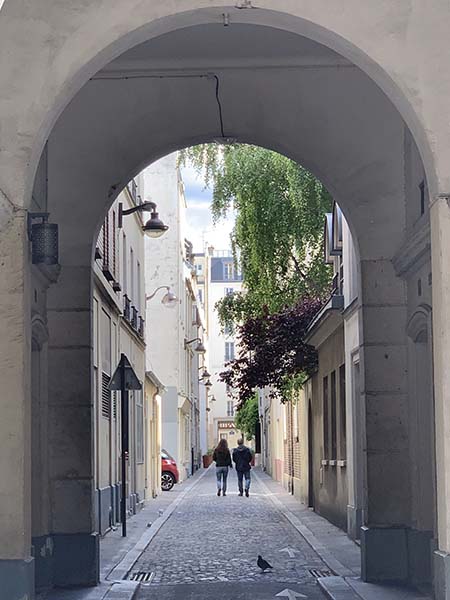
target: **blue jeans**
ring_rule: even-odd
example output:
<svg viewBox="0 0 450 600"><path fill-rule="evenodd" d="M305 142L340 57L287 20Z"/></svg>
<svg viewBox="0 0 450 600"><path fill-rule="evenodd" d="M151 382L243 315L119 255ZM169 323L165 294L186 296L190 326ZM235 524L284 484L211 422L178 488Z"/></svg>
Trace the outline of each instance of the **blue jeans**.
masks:
<svg viewBox="0 0 450 600"><path fill-rule="evenodd" d="M238 487L240 492L243 492L243 478L245 478L245 489L249 491L251 480L251 478L250 471L237 471L238 481Z"/></svg>
<svg viewBox="0 0 450 600"><path fill-rule="evenodd" d="M227 466L224 466L220 467L216 467L217 489L219 490L223 489L223 492L226 492L227 486L228 468Z"/></svg>

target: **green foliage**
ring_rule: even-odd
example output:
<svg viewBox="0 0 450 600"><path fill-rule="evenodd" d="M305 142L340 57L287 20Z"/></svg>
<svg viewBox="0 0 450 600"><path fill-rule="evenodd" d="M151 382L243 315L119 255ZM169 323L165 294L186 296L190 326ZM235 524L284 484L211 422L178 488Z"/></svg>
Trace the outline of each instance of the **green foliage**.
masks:
<svg viewBox="0 0 450 600"><path fill-rule="evenodd" d="M255 394L238 409L235 420L236 427L243 432L247 440L251 441L255 433L256 426L259 420L258 403L258 396Z"/></svg>
<svg viewBox="0 0 450 600"><path fill-rule="evenodd" d="M323 186L313 175L291 160L275 152L258 147L242 144L226 146L209 144L186 149L181 153L180 162L190 161L213 187L212 213L216 223L234 208L236 219L231 241L235 260L242 270L245 284L245 293L228 296L218 303L217 307L222 325L241 322L248 318L260 315L266 312L273 313L287 306L293 305L304 296L322 297L329 289L330 270L323 260L323 231L324 215L331 210L331 198Z"/></svg>

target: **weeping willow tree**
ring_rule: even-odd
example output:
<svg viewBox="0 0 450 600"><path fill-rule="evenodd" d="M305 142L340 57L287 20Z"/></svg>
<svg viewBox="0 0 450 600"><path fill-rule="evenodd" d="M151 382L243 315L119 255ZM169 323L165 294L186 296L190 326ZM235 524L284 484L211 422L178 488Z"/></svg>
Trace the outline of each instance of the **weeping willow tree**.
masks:
<svg viewBox="0 0 450 600"><path fill-rule="evenodd" d="M212 187L213 193L212 209L213 219L216 225L233 210L235 214L235 225L230 239L236 265L242 270L245 293L226 296L217 306L222 325L241 323L248 318L276 312L284 307L296 304L302 297L321 297L329 290L330 270L323 260L323 231L324 215L331 210L331 197L321 182L305 169L288 158L277 153L260 147L242 144L223 146L208 144L192 147L181 152L180 164L191 163L204 177L207 185Z"/></svg>
<svg viewBox="0 0 450 600"><path fill-rule="evenodd" d="M282 401L288 401L317 365L316 351L303 341L308 325L330 289L331 269L323 262L323 226L326 213L331 210L331 198L324 186L308 171L291 160L275 152L250 145L220 146L212 144L193 147L183 151L180 156L180 164L191 163L213 189L212 209L213 219L216 225L233 210L235 223L230 240L236 265L243 273L244 292L226 296L216 304L222 327L229 325L236 328L239 345L238 355L219 376L233 389L238 405L238 413L244 421L249 416L254 417L252 401L256 389L266 387Z"/></svg>

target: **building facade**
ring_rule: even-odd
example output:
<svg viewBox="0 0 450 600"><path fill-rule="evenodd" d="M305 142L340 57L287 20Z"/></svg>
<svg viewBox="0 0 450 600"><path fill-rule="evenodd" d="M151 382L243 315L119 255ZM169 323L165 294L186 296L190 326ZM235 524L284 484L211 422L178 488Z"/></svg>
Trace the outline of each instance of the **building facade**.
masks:
<svg viewBox="0 0 450 600"><path fill-rule="evenodd" d="M143 173L145 189L149 191L149 198L157 200L158 204L164 207L164 219L170 228L160 240L146 239L147 263L146 284L147 305L147 336L148 340L147 371L155 371L163 382L165 389L161 399L161 445L177 462L181 479L188 477L200 466L202 453L200 427L207 425L201 415L205 402L204 383L201 379L201 368L205 359L196 349L199 343L206 344L206 331L201 308L197 299L197 286L192 254L192 246L185 238L185 220L186 206L183 183L177 164L176 154L171 154L148 167ZM169 288L179 301L169 307L161 301Z"/></svg>
<svg viewBox="0 0 450 600"><path fill-rule="evenodd" d="M143 277L145 260L143 224L141 216L137 213L123 218L123 225L119 228L119 205L125 209L133 208L140 201L139 184L133 179L107 213L96 244L93 268L94 274L93 320L94 334L93 364L95 416L94 430L97 513L97 529L102 535L120 520L121 480L121 462L125 459L127 467L127 514L135 514L152 492L148 487L148 470L155 465L146 465L146 453L157 440L152 435L145 439L147 427L146 419L152 408L145 395L145 329L144 325L145 309ZM126 355L142 385L142 390L129 391L129 452L127 456L121 451L121 393L109 389L110 380L118 365L122 352Z"/></svg>
<svg viewBox="0 0 450 600"><path fill-rule="evenodd" d="M210 371L212 387L209 393L208 411L209 425L209 437L208 444L209 448L215 447L220 439L225 438L232 448L236 443L239 433L236 429L234 420L235 414L235 403L227 386L219 377L228 362L237 357L238 347L234 329L228 328L222 329L215 306L218 301L228 294L238 293L242 291L242 275L237 269L231 252L227 250L216 250L211 246L207 247L205 253L197 254L194 257L197 272L200 277L199 291L204 304L208 331L208 366Z"/></svg>

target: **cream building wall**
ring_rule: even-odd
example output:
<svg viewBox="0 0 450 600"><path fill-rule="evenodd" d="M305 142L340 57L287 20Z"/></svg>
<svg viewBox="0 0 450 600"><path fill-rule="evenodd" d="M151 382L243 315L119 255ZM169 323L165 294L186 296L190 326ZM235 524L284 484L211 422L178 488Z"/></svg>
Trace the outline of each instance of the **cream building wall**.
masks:
<svg viewBox="0 0 450 600"><path fill-rule="evenodd" d="M228 293L238 293L242 291L242 276L236 271L232 255L229 250L217 250L209 246L206 251L208 282L207 296L208 350L208 358L211 376L212 387L210 391L210 396L216 398L209 403L210 410L209 415L211 425L210 429L211 435L209 444L211 448L216 445L221 437L226 438L231 448L236 446L239 433L235 426L234 420L235 412L235 403L227 389L226 384L219 379L220 373L225 370L226 362L237 356L239 351L238 341L234 331L222 331L215 305L220 300Z"/></svg>
<svg viewBox="0 0 450 600"><path fill-rule="evenodd" d="M144 235L142 229L142 219L137 213L123 218L123 228L118 228L119 202L127 210L139 202L139 183L131 182L119 196L109 211L100 233L96 247L96 257L93 264L94 278L94 301L93 308L94 350L93 354L95 419L94 452L96 480L97 514L99 532L104 533L120 519L121 442L121 393L108 391L108 383L119 362L121 353L127 356L144 388L145 376L145 348L143 319L144 295ZM130 451L127 459L127 505L129 513L134 513L141 507L148 496L145 436L147 409L143 390L129 392Z"/></svg>
<svg viewBox="0 0 450 600"><path fill-rule="evenodd" d="M161 216L169 229L162 238L146 240L147 265L146 278L146 294L151 295L159 286L169 286L180 301L173 308L167 308L161 302L165 289L160 290L147 304L147 335L148 339L147 370L156 372L166 387L161 399L161 416L162 420L161 445L177 462L181 480L187 477L200 465L200 409L199 356L194 352L197 342L185 343L199 336L204 337L204 328L201 321L201 314L197 307L197 291L193 264L191 264L190 246L185 239L186 204L183 185L177 163L176 154L171 154L147 167L143 173L146 199L157 201Z"/></svg>

